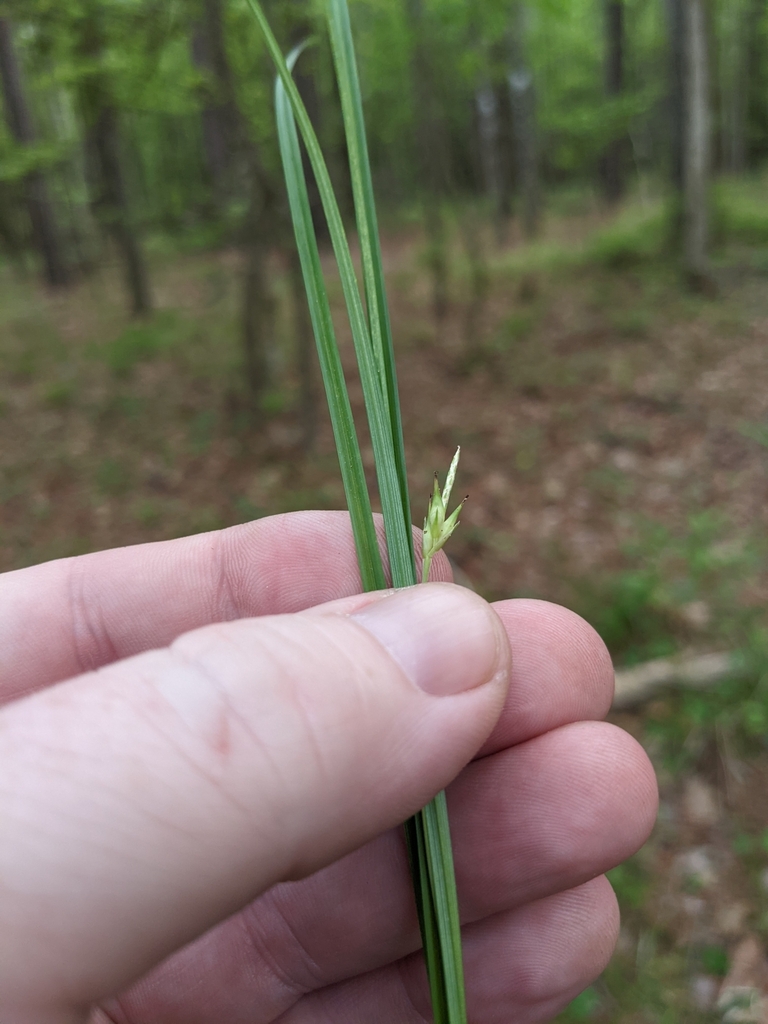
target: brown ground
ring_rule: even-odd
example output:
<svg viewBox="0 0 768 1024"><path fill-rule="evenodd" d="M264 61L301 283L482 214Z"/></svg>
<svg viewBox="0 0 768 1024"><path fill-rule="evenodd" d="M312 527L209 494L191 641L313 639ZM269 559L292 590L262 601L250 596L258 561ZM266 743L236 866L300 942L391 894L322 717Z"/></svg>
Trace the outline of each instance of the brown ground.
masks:
<svg viewBox="0 0 768 1024"><path fill-rule="evenodd" d="M559 220L538 247L493 252L486 306L468 327L469 271L458 249L453 253L452 306L443 324L434 324L419 240L404 234L389 239L386 249L415 519L420 518L435 469L444 474L456 444L463 445L458 490L471 496L449 553L476 587L490 597L530 594L568 602L598 622L620 658L635 660L682 645L707 650L734 644L741 618L759 613L767 590L761 556L768 492L768 302L764 278L740 268L741 254L731 253L717 299L685 295L672 268L658 261L608 269L579 255L596 216ZM269 417L256 429L249 415L236 341L238 255L228 252L154 258L159 314L150 324L132 328L122 314L117 282L110 269L64 296L52 297L6 273L0 284L0 569L10 569L60 555L205 530L276 511L344 505L330 431L324 412L310 456L300 448L289 315L283 310L271 359L277 384L268 397ZM768 761L729 745L729 731L700 742L695 728L681 739L692 751L683 771L667 769L669 739L688 713L677 698L663 696L643 713L620 719L651 748L662 774L662 816L652 843L616 880L626 911L620 951L605 979L571 1009L569 1019L672 1022L706 1020L721 976L747 936L768 934ZM287 288L280 272L276 282L281 311ZM346 360L353 371L348 339L341 330ZM353 401L359 412L359 387L351 385Z"/></svg>

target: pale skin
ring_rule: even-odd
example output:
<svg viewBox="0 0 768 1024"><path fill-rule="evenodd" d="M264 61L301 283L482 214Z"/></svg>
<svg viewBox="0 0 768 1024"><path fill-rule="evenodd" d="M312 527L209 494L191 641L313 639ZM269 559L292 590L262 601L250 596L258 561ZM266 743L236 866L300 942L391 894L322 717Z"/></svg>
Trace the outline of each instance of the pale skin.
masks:
<svg viewBox="0 0 768 1024"><path fill-rule="evenodd" d="M420 1024L432 1018L400 823L447 785L464 935L469 1017L473 1024L521 1024L548 1020L599 974L612 953L618 930L617 902L603 873L633 853L648 835L656 813L656 783L645 753L626 733L601 721L611 704L614 673L598 635L572 612L544 602L517 599L493 604L442 581L404 592L361 596L348 520L343 513L297 513L214 534L54 562L0 577L0 1015L3 1024ZM433 562L432 580L449 580L448 564L441 554Z"/></svg>

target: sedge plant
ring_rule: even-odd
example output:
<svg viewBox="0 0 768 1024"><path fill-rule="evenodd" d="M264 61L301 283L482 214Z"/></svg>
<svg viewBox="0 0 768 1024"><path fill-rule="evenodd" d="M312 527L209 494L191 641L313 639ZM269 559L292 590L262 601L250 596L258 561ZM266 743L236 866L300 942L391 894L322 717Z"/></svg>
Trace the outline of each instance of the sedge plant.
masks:
<svg viewBox="0 0 768 1024"><path fill-rule="evenodd" d="M304 45L285 58L258 0L248 0L278 73L275 102L279 142L293 224L348 506L364 590L386 588L387 580L378 543L360 449L335 334L311 212L299 138L303 140L322 203L339 272L355 348L375 462L392 585L397 588L417 584L417 577L396 369L361 96L348 9L346 0L324 0L342 108L361 256L363 287L361 292L339 208L316 134L291 74ZM451 842L445 794L440 794L404 826L430 988L435 1024L467 1024L459 917ZM436 482L425 522L422 579L427 580L432 559L456 527L459 510L446 517L446 509L458 462L457 450L442 494Z"/></svg>

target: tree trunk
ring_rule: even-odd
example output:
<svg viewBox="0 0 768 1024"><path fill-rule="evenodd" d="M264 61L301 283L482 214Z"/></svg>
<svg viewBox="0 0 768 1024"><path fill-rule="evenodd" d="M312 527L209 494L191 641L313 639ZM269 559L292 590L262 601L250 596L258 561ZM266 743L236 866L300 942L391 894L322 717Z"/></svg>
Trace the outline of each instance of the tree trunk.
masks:
<svg viewBox="0 0 768 1024"><path fill-rule="evenodd" d="M407 0L407 9L413 42L411 68L415 101L415 147L419 172L421 197L427 238L427 257L432 279L434 317L439 326L448 312L448 269L446 235L442 206L446 191L447 155L444 151L441 125L436 101L429 49L426 37L423 0Z"/></svg>
<svg viewBox="0 0 768 1024"><path fill-rule="evenodd" d="M126 289L130 298L132 312L136 316L143 316L151 312L152 302L146 265L139 239L130 219L121 164L117 110L110 104L102 104L89 132L90 146L96 159L100 183L100 193L95 204L98 218L112 238L122 260Z"/></svg>
<svg viewBox="0 0 768 1024"><path fill-rule="evenodd" d="M720 43L719 54L720 128L720 143L721 165L727 171L738 174L744 171L746 164L746 130L751 50L748 33L752 27L754 4L737 3L728 4L721 12L719 31Z"/></svg>
<svg viewBox="0 0 768 1024"><path fill-rule="evenodd" d="M669 42L669 80L668 113L670 153L669 171L673 197L673 205L670 224L670 241L672 250L676 252L681 249L684 229L683 204L685 149L685 44L686 38L684 0L667 0L667 11Z"/></svg>
<svg viewBox="0 0 768 1024"><path fill-rule="evenodd" d="M606 49L605 72L605 93L608 100L614 100L622 94L624 83L624 9L623 0L605 0L605 29ZM624 190L624 166L625 138L617 137L610 142L603 157L603 182L606 199L614 204L622 197Z"/></svg>
<svg viewBox="0 0 768 1024"><path fill-rule="evenodd" d="M685 101L686 127L684 151L683 238L684 264L691 283L698 287L707 287L710 280L708 257L709 227L709 192L711 132L709 62L705 0L685 0Z"/></svg>
<svg viewBox="0 0 768 1024"><path fill-rule="evenodd" d="M537 233L540 220L535 87L532 74L527 64L526 53L526 43L528 10L523 4L516 8L516 17L511 40L512 69L508 76L508 81L516 156L516 165L521 219L524 235L529 239Z"/></svg>
<svg viewBox="0 0 768 1024"><path fill-rule="evenodd" d="M218 0L203 0L202 16L195 29L192 39L192 55L194 64L210 77L201 114L204 156L211 182L216 206L221 208L233 191L233 174L236 168L236 154L241 147L239 143L240 130L239 115L234 102L234 91L231 71L225 47L222 2Z"/></svg>
<svg viewBox="0 0 768 1024"><path fill-rule="evenodd" d="M765 40L768 17L765 0L748 0L745 35L746 39L746 66L748 72L745 76L746 87L745 108L745 166L749 166L755 157L764 158L765 150L766 126L768 126L768 90L766 86L768 75Z"/></svg>
<svg viewBox="0 0 768 1024"><path fill-rule="evenodd" d="M224 18L224 0L202 0L203 15L192 41L194 61L208 72L213 88L208 106L203 111L204 147L218 206L236 191L238 168L247 184L250 195L240 240L243 253L241 324L242 349L252 414L258 421L263 414L263 401L271 380L269 353L275 326L275 297L271 287L269 268L270 251L278 236L278 199L256 146L248 142L236 96L232 71L226 45Z"/></svg>
<svg viewBox="0 0 768 1024"><path fill-rule="evenodd" d="M479 132L481 161L486 192L491 202L498 241L502 242L504 230L502 177L500 155L500 124L497 95L490 82L485 82L481 88L477 90L475 97Z"/></svg>
<svg viewBox="0 0 768 1024"><path fill-rule="evenodd" d="M26 203L34 241L43 262L46 282L53 287L62 286L68 283L69 274L63 255L53 209L45 179L41 171L37 170L30 173L25 180ZM8 18L0 18L0 76L2 82L6 119L10 130L16 142L22 145L29 145L36 141L33 123L23 88L21 73L14 46L12 25Z"/></svg>
<svg viewBox="0 0 768 1024"><path fill-rule="evenodd" d="M146 264L138 235L132 222L125 187L121 158L118 115L106 71L100 68L80 81L80 104L86 127L86 145L90 156L96 182L96 194L92 201L95 214L113 240L123 263L124 277L133 315L140 316L148 314L153 308ZM97 64L103 60L106 45L98 10L94 7L82 21L82 33L79 43L81 57Z"/></svg>

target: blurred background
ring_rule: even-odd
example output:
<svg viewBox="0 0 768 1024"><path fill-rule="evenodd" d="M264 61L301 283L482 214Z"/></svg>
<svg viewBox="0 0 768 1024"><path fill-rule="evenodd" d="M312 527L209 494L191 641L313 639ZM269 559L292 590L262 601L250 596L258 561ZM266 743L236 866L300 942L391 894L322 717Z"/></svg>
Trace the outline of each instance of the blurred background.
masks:
<svg viewBox="0 0 768 1024"><path fill-rule="evenodd" d="M460 579L488 597L531 596L560 601L584 615L601 632L622 672L614 719L641 739L659 771L663 802L656 832L642 853L610 874L624 910L620 945L608 972L564 1013L563 1021L630 1022L768 1021L768 649L766 546L768 471L768 2L744 0L351 0L383 234L415 510L459 443L464 448L458 489L471 495L450 550ZM0 565L3 570L111 546L186 535L297 508L343 508L343 496L286 209L271 106L272 72L245 0L5 0L0 11L0 428ZM321 138L346 218L353 229L344 139L320 9L306 0L270 0L267 11L285 48L312 34L318 42L300 61L297 81ZM338 282L326 252L331 295L350 372L354 368ZM353 381L352 398L362 427L360 391Z"/></svg>

